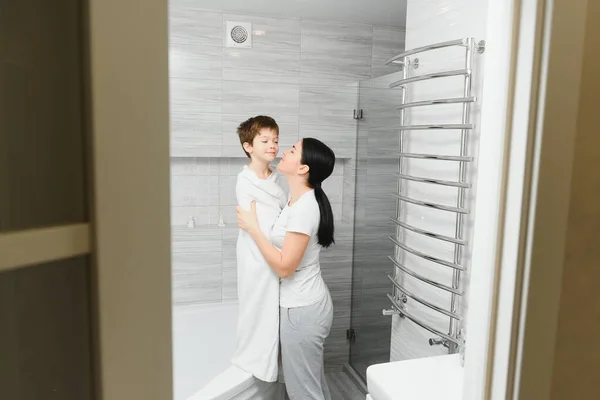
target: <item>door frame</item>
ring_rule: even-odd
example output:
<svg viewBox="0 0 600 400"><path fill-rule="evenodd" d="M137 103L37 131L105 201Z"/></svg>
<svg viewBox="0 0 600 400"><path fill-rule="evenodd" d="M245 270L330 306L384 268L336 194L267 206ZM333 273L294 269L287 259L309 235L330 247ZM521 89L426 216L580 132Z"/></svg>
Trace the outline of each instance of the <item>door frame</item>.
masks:
<svg viewBox="0 0 600 400"><path fill-rule="evenodd" d="M478 182L476 196L483 192L497 201L477 205L474 227L475 233L469 298L479 300L470 302L467 312L467 345L465 355L464 399L471 400L519 398L547 398L551 382L566 225L570 192L570 181L579 94L587 0L513 0L488 3L487 41L484 74L489 77L483 86L483 98L480 147L479 173L490 180ZM557 293L553 298L547 293Z"/></svg>
<svg viewBox="0 0 600 400"><path fill-rule="evenodd" d="M168 59L168 0L87 0L89 83L92 147L92 210L94 277L95 336L97 400L128 399L165 400L173 397L172 358L170 192Z"/></svg>
<svg viewBox="0 0 600 400"><path fill-rule="evenodd" d="M500 245L492 300L484 399L550 398L569 204L574 141L576 133L587 4L587 0L515 0L515 40L512 53L515 63L511 106L507 121L510 125L509 146L505 179L505 199L502 210L502 227L499 233Z"/></svg>

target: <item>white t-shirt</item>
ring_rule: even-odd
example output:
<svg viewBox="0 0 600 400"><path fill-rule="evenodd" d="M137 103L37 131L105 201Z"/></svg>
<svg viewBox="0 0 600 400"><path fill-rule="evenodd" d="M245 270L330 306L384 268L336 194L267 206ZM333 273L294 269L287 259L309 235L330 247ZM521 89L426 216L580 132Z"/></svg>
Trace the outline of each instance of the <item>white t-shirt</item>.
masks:
<svg viewBox="0 0 600 400"><path fill-rule="evenodd" d="M327 292L327 288L321 276L319 257L321 246L318 242L317 234L320 220L320 210L312 189L300 197L292 206L286 205L276 221L271 234L271 241L277 248L282 249L286 232L294 232L306 234L310 237L306 251L295 273L289 277L281 279L280 290L280 306L287 308L305 306L317 303Z"/></svg>

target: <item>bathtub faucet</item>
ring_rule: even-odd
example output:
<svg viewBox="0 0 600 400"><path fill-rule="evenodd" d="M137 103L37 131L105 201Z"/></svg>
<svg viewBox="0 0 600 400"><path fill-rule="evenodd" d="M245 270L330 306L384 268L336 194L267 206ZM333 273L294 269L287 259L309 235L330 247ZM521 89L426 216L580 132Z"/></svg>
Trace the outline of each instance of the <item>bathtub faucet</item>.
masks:
<svg viewBox="0 0 600 400"><path fill-rule="evenodd" d="M442 345L447 348L451 347L449 341L443 339L435 338L430 338L429 341L429 345L432 346Z"/></svg>

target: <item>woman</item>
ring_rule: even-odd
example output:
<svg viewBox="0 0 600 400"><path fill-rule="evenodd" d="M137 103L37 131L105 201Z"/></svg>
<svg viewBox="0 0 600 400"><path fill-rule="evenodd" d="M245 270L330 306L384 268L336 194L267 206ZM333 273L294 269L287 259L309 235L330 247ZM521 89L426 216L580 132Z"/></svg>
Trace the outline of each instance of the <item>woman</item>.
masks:
<svg viewBox="0 0 600 400"><path fill-rule="evenodd" d="M250 234L268 263L281 280L280 291L280 339L283 371L288 394L291 400L331 400L330 392L324 375L323 356L324 342L330 331L333 317L332 301L328 289L321 276L319 257L321 247L327 247L334 243L334 227L332 210L328 199L321 187L322 182L331 175L335 164L335 153L327 146L315 138L305 138L285 152L277 168L287 179L290 190L289 200L276 221L269 238L260 230L257 221L254 202L249 212L238 207L238 226Z"/></svg>

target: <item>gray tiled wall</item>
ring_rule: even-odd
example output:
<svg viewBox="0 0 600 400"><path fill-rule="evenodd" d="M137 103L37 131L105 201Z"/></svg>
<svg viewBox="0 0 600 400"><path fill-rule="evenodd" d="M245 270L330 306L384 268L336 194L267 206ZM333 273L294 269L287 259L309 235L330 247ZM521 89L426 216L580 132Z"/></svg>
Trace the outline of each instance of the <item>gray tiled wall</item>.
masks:
<svg viewBox="0 0 600 400"><path fill-rule="evenodd" d="M323 274L332 294L335 308L334 324L327 348L327 367L336 369L349 360L345 330L349 327L352 273L353 225L355 209L355 176L360 165L356 158L357 128L352 112L358 102L358 81L389 73L396 69L383 66L383 61L404 49L404 32L398 28L250 15L238 15L197 9L191 0L172 0L170 4L170 51L173 267L174 305L236 301L236 283L235 243L237 236L235 221L235 177L246 160L234 131L241 121L258 113L274 116L280 125L280 143L282 148L289 147L302 137L312 136L323 140L333 148L338 158L335 172L324 184L336 217L336 245L323 252ZM227 20L252 22L254 34L252 49L233 49L224 47L224 27ZM388 143L372 139L376 154ZM371 198L370 210L380 210L376 196ZM184 226L191 215L196 221L195 229ZM221 218L226 227L217 226Z"/></svg>
<svg viewBox="0 0 600 400"><path fill-rule="evenodd" d="M339 158L354 158L356 125L351 113L357 104L357 81L392 72L397 67L385 67L382 62L404 47L404 31L393 27L314 21L275 17L231 14L196 9L192 0L172 0L170 4L171 149L173 157L242 157L235 135L235 127L245 118L262 113L274 116L282 125L281 139L283 147L292 145L299 137L314 136L331 144ZM253 47L249 49L229 48L224 46L224 27L227 20L252 22L253 26Z"/></svg>

